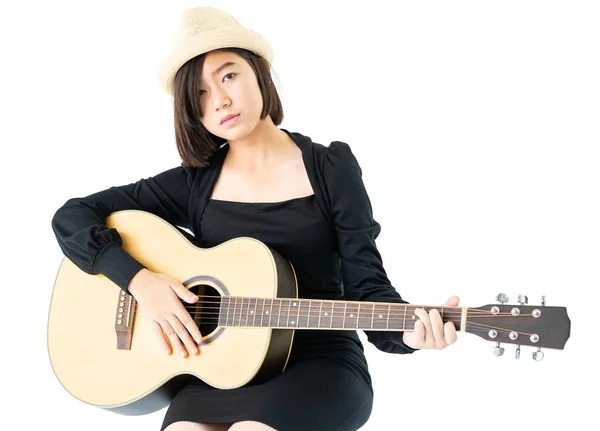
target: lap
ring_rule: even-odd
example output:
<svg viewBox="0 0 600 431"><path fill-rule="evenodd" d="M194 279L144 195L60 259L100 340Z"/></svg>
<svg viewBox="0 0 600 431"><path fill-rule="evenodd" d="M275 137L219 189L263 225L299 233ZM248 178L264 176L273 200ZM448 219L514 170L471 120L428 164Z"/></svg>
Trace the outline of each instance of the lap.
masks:
<svg viewBox="0 0 600 431"><path fill-rule="evenodd" d="M166 414L164 426L177 421L190 421L200 423L253 421L263 423L279 431L314 430L356 430L366 422L371 412L373 396L370 386L354 372L347 367L332 360L323 358L305 360L294 363L284 372L264 383L228 390L215 389L200 381L188 385L176 396ZM242 425L234 425L231 429L243 431Z"/></svg>

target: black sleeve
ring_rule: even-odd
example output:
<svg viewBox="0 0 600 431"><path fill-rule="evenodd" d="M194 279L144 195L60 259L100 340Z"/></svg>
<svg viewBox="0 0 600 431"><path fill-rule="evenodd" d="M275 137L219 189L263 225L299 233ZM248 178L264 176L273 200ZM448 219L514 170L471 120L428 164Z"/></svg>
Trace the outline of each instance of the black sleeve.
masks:
<svg viewBox="0 0 600 431"><path fill-rule="evenodd" d="M194 169L180 166L128 185L114 186L102 191L83 197L69 199L64 205L57 210L52 219L51 225L59 245L63 252L75 265L88 274L103 274L122 289L127 290L130 281L144 266L122 248L122 239L116 229L106 227L105 218L115 211L131 209L142 210L155 214L173 225L188 228L190 224L188 210Z"/></svg>
<svg viewBox="0 0 600 431"><path fill-rule="evenodd" d="M373 219L371 203L362 180L362 171L348 144L335 140L329 146L323 162L323 174L332 209L340 256L345 299L360 301L406 303L391 284L384 269L381 256L376 247L375 240L380 232L380 225ZM388 331L365 331L369 341L380 350L391 353L412 353L416 351L402 342L402 332Z"/></svg>

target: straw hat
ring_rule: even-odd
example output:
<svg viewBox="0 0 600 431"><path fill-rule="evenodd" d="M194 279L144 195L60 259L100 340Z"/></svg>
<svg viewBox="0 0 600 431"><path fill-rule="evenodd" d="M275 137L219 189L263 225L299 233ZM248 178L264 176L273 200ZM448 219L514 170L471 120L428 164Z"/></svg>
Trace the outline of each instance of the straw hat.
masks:
<svg viewBox="0 0 600 431"><path fill-rule="evenodd" d="M172 49L162 63L159 70L159 80L161 85L169 94L173 95L174 77L181 66L194 57L215 49L230 47L244 48L264 58L271 64L273 60L273 52L269 43L259 34L242 26L229 14L221 10L211 7L197 7L185 10L182 14L176 34L173 41Z"/></svg>

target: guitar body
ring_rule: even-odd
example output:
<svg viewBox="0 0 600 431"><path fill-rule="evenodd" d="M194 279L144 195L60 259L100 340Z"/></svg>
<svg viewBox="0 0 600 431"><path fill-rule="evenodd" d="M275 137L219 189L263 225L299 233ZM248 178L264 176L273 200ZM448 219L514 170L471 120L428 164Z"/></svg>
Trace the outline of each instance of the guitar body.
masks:
<svg viewBox="0 0 600 431"><path fill-rule="evenodd" d="M284 370L290 353L294 329L223 327L215 323L208 334L199 319L200 315L194 316L204 336L200 354L181 358L177 351L168 356L162 351L142 308L137 308L134 300L103 275L88 275L64 257L58 272L51 301L48 325L48 347L51 364L58 379L69 393L88 404L126 414L144 414L163 408L187 381L198 378L215 388L230 389L265 380ZM210 249L197 248L176 228L158 217L143 211L128 210L113 213L106 220L107 226L117 229L123 240L123 248L150 270L170 276L196 292L215 292L217 296L250 296L262 298L297 298L297 284L293 268L289 262L264 244L252 238L237 238ZM128 328L127 336L118 340L116 327Z"/></svg>

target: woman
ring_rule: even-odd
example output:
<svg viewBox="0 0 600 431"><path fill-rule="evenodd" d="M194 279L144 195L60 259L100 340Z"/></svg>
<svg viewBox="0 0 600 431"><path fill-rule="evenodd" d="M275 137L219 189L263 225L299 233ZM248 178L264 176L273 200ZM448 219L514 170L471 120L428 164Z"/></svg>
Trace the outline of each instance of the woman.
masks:
<svg viewBox="0 0 600 431"><path fill-rule="evenodd" d="M173 225L191 229L197 246L209 248L241 235L258 238L291 261L297 273L299 297L393 302L404 302L388 280L374 241L380 228L373 218L369 199L362 181L360 168L348 145L335 140L326 148L304 135L277 128L283 118L282 106L270 76L272 53L269 44L258 34L241 26L233 17L218 9L202 7L185 11L176 45L161 67L161 83L174 98L176 141L183 165L132 184L111 188L83 198L70 199L56 213L51 224L63 253L88 274L102 274L133 295L155 326L157 343L166 354L197 355L202 336L180 300L192 303L198 300L182 284L166 275L152 272L121 248L122 241L117 231L106 227L105 219L112 211L136 209L152 212ZM231 390L216 390L199 380L183 388L168 407L161 429L171 431L248 430L358 430L370 417L374 393L362 345L356 331L297 331L286 371L264 383ZM410 353L423 348L443 348L457 340L453 324L443 324L438 311L417 310L415 330L410 332L367 331L368 338L378 349L392 353ZM452 297L446 305L458 305L458 298Z"/></svg>

